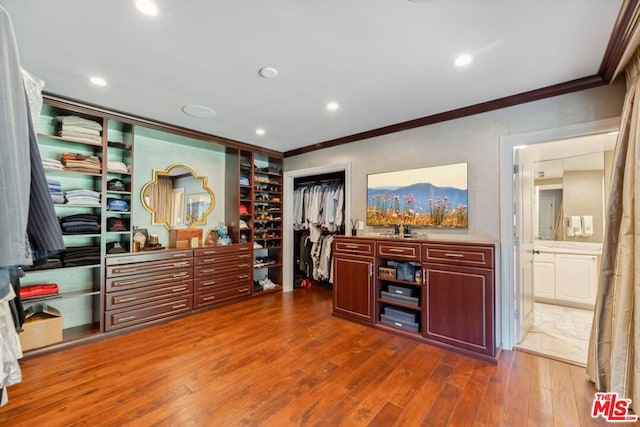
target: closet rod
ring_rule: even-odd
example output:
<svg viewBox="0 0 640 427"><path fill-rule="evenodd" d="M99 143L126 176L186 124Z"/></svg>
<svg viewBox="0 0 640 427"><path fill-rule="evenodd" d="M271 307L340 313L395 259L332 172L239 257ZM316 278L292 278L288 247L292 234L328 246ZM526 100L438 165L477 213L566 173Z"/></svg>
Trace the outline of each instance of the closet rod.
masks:
<svg viewBox="0 0 640 427"><path fill-rule="evenodd" d="M343 179L341 178L329 178L331 179L312 180L314 181L296 182L294 186L298 187L306 185L324 184L329 183L342 183Z"/></svg>

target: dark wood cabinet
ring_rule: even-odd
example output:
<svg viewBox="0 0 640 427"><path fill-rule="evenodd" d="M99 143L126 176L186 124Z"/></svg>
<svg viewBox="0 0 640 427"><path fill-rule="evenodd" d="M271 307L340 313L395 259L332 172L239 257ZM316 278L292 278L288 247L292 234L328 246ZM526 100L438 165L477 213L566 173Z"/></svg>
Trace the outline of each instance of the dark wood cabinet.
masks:
<svg viewBox="0 0 640 427"><path fill-rule="evenodd" d="M367 323L373 323L374 319L373 301L374 297L373 288L374 242L362 242L346 240L341 240L334 244L334 283L340 286L333 286L334 296L333 312L338 315Z"/></svg>
<svg viewBox="0 0 640 427"><path fill-rule="evenodd" d="M457 242L346 237L337 236L334 240L334 314L344 317L373 324L373 326L419 340L476 355L487 360L495 361L497 352L495 334L495 243Z"/></svg>
<svg viewBox="0 0 640 427"><path fill-rule="evenodd" d="M452 244L428 243L423 245L423 260L426 306L424 321L424 334L427 338L468 350L492 356L496 355L495 340L495 318L494 247L489 245L450 243Z"/></svg>
<svg viewBox="0 0 640 427"><path fill-rule="evenodd" d="M424 337L458 347L492 356L495 354L494 337L494 291L493 274L492 270L467 267L461 267L443 264L432 264L428 263L424 265L426 305L424 324Z"/></svg>

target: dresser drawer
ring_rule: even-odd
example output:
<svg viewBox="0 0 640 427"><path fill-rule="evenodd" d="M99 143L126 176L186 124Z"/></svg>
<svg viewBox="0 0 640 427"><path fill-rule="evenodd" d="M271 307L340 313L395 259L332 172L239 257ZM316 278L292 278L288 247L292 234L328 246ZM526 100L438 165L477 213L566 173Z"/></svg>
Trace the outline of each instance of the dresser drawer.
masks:
<svg viewBox="0 0 640 427"><path fill-rule="evenodd" d="M143 304L147 304L186 295L191 294L193 289L193 280L185 280L178 282L172 282L169 284L163 284L152 286L148 286L140 290L133 290L114 292L108 292L106 295L106 310L117 310L125 307L136 306Z"/></svg>
<svg viewBox="0 0 640 427"><path fill-rule="evenodd" d="M392 242L378 241L376 246L377 252L377 256L389 259L397 259L411 261L420 261L421 254L421 247L420 243Z"/></svg>
<svg viewBox="0 0 640 427"><path fill-rule="evenodd" d="M240 254L244 253L249 255L251 251L251 246L246 244L236 244L238 245L218 246L213 246L202 248L195 249L194 255L198 257L203 256L216 256L227 255Z"/></svg>
<svg viewBox="0 0 640 427"><path fill-rule="evenodd" d="M244 261L248 263L251 258L251 253L247 252L240 252L242 253L225 254L217 255L201 256L195 257L195 265L197 266L215 264L221 264L236 263Z"/></svg>
<svg viewBox="0 0 640 427"><path fill-rule="evenodd" d="M106 273L107 277L112 277L137 274L150 273L157 273L179 269L190 268L193 266L193 261L192 257L187 259L151 261L142 263L119 265L108 266Z"/></svg>
<svg viewBox="0 0 640 427"><path fill-rule="evenodd" d="M423 244L423 252L422 261L426 262L441 263L464 266L468 266L484 268L494 268L494 250L493 246L485 245L478 245L442 244L430 243L428 244Z"/></svg>
<svg viewBox="0 0 640 427"><path fill-rule="evenodd" d="M374 254L375 242L372 240L354 239L334 238L334 252L339 253L373 256Z"/></svg>
<svg viewBox="0 0 640 427"><path fill-rule="evenodd" d="M150 305L133 307L129 310L125 309L121 310L105 312L105 330L107 331L122 328L168 317L179 314L188 312L192 310L192 296L184 296L159 304L154 304Z"/></svg>
<svg viewBox="0 0 640 427"><path fill-rule="evenodd" d="M110 278L106 280L106 292L120 291L123 290L139 288L164 284L169 286L176 283L179 280L193 279L193 268L183 268L181 269L176 269L172 271L159 274L151 274L151 273L127 276L122 277Z"/></svg>
<svg viewBox="0 0 640 427"><path fill-rule="evenodd" d="M251 288L252 284L249 280L245 282L225 287L209 292L196 292L194 295L194 302L195 308L200 308L216 304L235 299L247 297L251 294Z"/></svg>
<svg viewBox="0 0 640 427"><path fill-rule="evenodd" d="M252 267L252 263L249 261L239 261L235 260L237 261L227 264L222 264L208 265L198 266L194 268L194 274L195 278L202 278L210 276L225 275L231 273L239 273L246 272L250 271Z"/></svg>
<svg viewBox="0 0 640 427"><path fill-rule="evenodd" d="M207 289L217 288L222 286L226 286L230 284L236 284L240 282L250 280L251 278L250 273L246 272L232 272L234 273L222 274L218 275L220 276L215 276L198 279L195 280L195 286L196 291Z"/></svg>
<svg viewBox="0 0 640 427"><path fill-rule="evenodd" d="M107 266L112 265L128 264L162 260L174 260L187 258L191 258L193 255L193 250L183 250L175 251L171 250L169 251L158 251L142 252L131 254L127 254L111 255L107 256L105 262Z"/></svg>

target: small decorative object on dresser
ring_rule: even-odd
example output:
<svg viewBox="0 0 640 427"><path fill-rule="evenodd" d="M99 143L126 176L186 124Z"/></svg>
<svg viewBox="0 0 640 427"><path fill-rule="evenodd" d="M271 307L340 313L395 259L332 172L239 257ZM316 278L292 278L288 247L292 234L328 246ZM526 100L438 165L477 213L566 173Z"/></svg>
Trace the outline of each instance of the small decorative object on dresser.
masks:
<svg viewBox="0 0 640 427"><path fill-rule="evenodd" d="M176 248L192 248L192 239L197 238L197 243L196 247L198 247L202 241L202 236L203 230L199 228L183 228L175 229L175 228L170 230L169 241L169 246Z"/></svg>

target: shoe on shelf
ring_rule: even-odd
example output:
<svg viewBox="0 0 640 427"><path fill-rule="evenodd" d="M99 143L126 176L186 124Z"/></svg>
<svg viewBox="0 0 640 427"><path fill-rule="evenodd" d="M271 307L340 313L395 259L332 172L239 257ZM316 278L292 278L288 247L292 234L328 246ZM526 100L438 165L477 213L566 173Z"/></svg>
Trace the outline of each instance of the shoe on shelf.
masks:
<svg viewBox="0 0 640 427"><path fill-rule="evenodd" d="M275 289L279 286L273 282L272 282L270 278L266 277L267 278L261 279L259 282L261 286L262 284L263 289L267 290L270 289Z"/></svg>
<svg viewBox="0 0 640 427"><path fill-rule="evenodd" d="M262 249L263 247L262 245L257 242L254 241L253 246L254 249Z"/></svg>

